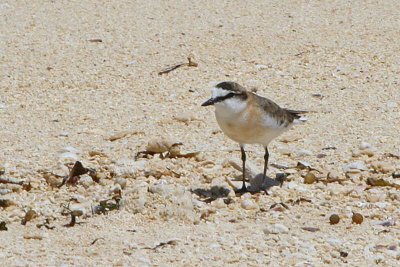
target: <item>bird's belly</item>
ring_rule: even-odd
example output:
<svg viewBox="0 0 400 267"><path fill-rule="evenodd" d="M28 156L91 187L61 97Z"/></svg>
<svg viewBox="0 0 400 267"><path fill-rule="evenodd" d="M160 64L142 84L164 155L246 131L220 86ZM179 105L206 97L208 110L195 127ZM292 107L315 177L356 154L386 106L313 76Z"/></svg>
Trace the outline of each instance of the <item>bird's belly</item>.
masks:
<svg viewBox="0 0 400 267"><path fill-rule="evenodd" d="M220 127L227 136L233 140L239 143L244 144L258 144L267 145L270 141L276 137L281 134L283 129L276 129L267 127L263 124L255 120L249 119L242 119L234 118L230 119L226 118L220 118L219 119L217 115L217 121Z"/></svg>

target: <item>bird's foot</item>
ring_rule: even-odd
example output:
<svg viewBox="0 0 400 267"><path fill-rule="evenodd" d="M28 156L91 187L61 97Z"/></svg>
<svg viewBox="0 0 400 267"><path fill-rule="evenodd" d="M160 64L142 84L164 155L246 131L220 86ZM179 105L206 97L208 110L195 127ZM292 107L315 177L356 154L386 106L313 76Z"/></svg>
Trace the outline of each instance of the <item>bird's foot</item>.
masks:
<svg viewBox="0 0 400 267"><path fill-rule="evenodd" d="M245 193L249 192L246 186L244 184L241 189L236 189L235 192L236 195L241 195Z"/></svg>

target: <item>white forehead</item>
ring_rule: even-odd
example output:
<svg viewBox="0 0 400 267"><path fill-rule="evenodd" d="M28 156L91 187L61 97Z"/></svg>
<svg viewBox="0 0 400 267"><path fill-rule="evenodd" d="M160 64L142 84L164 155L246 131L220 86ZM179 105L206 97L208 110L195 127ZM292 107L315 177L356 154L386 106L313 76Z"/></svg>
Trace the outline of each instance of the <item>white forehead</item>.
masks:
<svg viewBox="0 0 400 267"><path fill-rule="evenodd" d="M232 92L218 87L214 87L211 89L212 93L212 97L214 98L228 95L228 94Z"/></svg>

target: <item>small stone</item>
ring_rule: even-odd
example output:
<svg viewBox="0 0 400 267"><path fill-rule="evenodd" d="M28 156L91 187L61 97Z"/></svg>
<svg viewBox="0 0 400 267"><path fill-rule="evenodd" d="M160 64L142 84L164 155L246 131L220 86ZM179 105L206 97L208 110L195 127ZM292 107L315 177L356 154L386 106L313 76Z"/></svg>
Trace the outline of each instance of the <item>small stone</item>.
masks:
<svg viewBox="0 0 400 267"><path fill-rule="evenodd" d="M60 161L64 163L76 163L74 162L79 161L79 158L77 154L70 152L66 152L59 155L59 157Z"/></svg>
<svg viewBox="0 0 400 267"><path fill-rule="evenodd" d="M29 209L26 213L24 219L22 221L22 225L26 225L26 223L30 221L36 217L37 217L37 215L36 211L35 211L31 209Z"/></svg>
<svg viewBox="0 0 400 267"><path fill-rule="evenodd" d="M283 148L279 148L278 147L277 152L283 155L290 156L291 156L292 152L289 148L285 148L281 147Z"/></svg>
<svg viewBox="0 0 400 267"><path fill-rule="evenodd" d="M394 109L398 107L398 104L394 101L389 101L387 104L387 108L390 109Z"/></svg>
<svg viewBox="0 0 400 267"><path fill-rule="evenodd" d="M288 233L289 231L289 230L285 225L277 223L269 226L265 229L263 230L265 234L279 234Z"/></svg>
<svg viewBox="0 0 400 267"><path fill-rule="evenodd" d="M122 189L120 184L116 184L109 190L109 194L112 195L120 195Z"/></svg>
<svg viewBox="0 0 400 267"><path fill-rule="evenodd" d="M332 214L329 218L330 224L333 225L338 224L340 220L340 217L336 214Z"/></svg>
<svg viewBox="0 0 400 267"><path fill-rule="evenodd" d="M114 182L116 183L114 184L119 184L121 188L121 189L125 189L127 184L127 179L119 177L120 178L116 178Z"/></svg>
<svg viewBox="0 0 400 267"><path fill-rule="evenodd" d="M60 152L62 153L67 152L69 152L75 154L80 154L81 152L80 150L75 148L76 147L69 146L65 146L67 147L62 148Z"/></svg>
<svg viewBox="0 0 400 267"><path fill-rule="evenodd" d="M359 147L360 150L363 150L372 148L372 147L369 143L365 142L361 142L360 146Z"/></svg>
<svg viewBox="0 0 400 267"><path fill-rule="evenodd" d="M154 194L158 194L164 197L171 195L172 191L173 191L171 186L169 185L168 185L167 181L162 179L163 180L160 180L156 183L149 187L149 192L153 193Z"/></svg>
<svg viewBox="0 0 400 267"><path fill-rule="evenodd" d="M317 181L317 179L314 173L310 172L309 172L305 175L304 179L304 183L307 184L312 184Z"/></svg>
<svg viewBox="0 0 400 267"><path fill-rule="evenodd" d="M79 183L85 188L89 188L89 187L94 185L96 183L93 180L93 178L86 174L80 176Z"/></svg>
<svg viewBox="0 0 400 267"><path fill-rule="evenodd" d="M362 162L360 161L355 161L357 162L353 162L344 166L343 165L343 169L346 173L347 172L351 170L368 170L367 166Z"/></svg>
<svg viewBox="0 0 400 267"><path fill-rule="evenodd" d="M373 149L367 148L369 149L365 149L359 152L361 153L359 154L366 155L369 157L373 157L375 155L375 151Z"/></svg>
<svg viewBox="0 0 400 267"><path fill-rule="evenodd" d="M363 221L363 216L359 213L353 213L352 218L352 222L357 224L361 224Z"/></svg>
<svg viewBox="0 0 400 267"><path fill-rule="evenodd" d="M257 209L258 207L258 205L254 203L251 199L245 198L247 199L243 199L241 203L241 207L246 210L250 210Z"/></svg>
<svg viewBox="0 0 400 267"><path fill-rule="evenodd" d="M342 245L342 241L338 239L334 238L327 238L326 240L328 244L329 244L334 247L340 247Z"/></svg>
<svg viewBox="0 0 400 267"><path fill-rule="evenodd" d="M260 64L256 64L255 66L258 71L259 69L259 71L268 69L268 66L266 65Z"/></svg>
<svg viewBox="0 0 400 267"><path fill-rule="evenodd" d="M385 201L386 197L386 194L380 190L378 189L371 189L367 192L366 193L366 197L367 201L372 203L381 202Z"/></svg>
<svg viewBox="0 0 400 267"><path fill-rule="evenodd" d="M355 169L353 169L348 172L346 172L346 178L347 178L354 182L355 183L357 183L360 179L362 175L360 171ZM358 172L353 172L353 171L357 171Z"/></svg>
<svg viewBox="0 0 400 267"><path fill-rule="evenodd" d="M374 170L381 173L391 173L395 171L395 168L391 165L392 164L388 162L374 161L376 162L372 162L371 165Z"/></svg>
<svg viewBox="0 0 400 267"><path fill-rule="evenodd" d="M13 192L13 190L9 189L0 189L0 195L5 195Z"/></svg>
<svg viewBox="0 0 400 267"><path fill-rule="evenodd" d="M307 188L301 185L294 181L292 181L286 184L286 185L288 189L297 190L295 191L303 192L307 192L308 190Z"/></svg>
<svg viewBox="0 0 400 267"><path fill-rule="evenodd" d="M218 199L212 202L211 205L216 208L221 209L226 207L226 205L223 199L222 198L218 198Z"/></svg>
<svg viewBox="0 0 400 267"><path fill-rule="evenodd" d="M296 150L295 153L297 157L309 156L312 155L312 152L308 150L304 149L298 149L300 150Z"/></svg>
<svg viewBox="0 0 400 267"><path fill-rule="evenodd" d="M328 179L339 179L341 175L340 176L339 172L333 170L329 172L327 176Z"/></svg>
<svg viewBox="0 0 400 267"><path fill-rule="evenodd" d="M400 172L393 172L392 175L393 178L400 178Z"/></svg>

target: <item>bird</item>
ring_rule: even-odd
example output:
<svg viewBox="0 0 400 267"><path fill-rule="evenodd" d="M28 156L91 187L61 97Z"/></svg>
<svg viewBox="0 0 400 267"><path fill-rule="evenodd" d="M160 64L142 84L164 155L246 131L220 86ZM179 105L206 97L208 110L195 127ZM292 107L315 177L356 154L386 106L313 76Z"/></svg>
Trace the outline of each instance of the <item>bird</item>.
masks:
<svg viewBox="0 0 400 267"><path fill-rule="evenodd" d="M242 167L242 188L236 191L236 193L243 193L248 192L245 182L245 174L246 158L245 145L250 144L258 144L263 146L264 150L264 162L263 179L266 180L266 173L268 166L269 155L268 146L271 141L289 129L294 125L305 121L306 119L301 115L308 112L283 108L271 100L267 98L260 96L246 89L238 83L230 81L225 81L217 84L211 89L212 93L211 98L204 102L201 106L214 106L216 119L219 126L226 136L239 144L241 153Z"/></svg>

